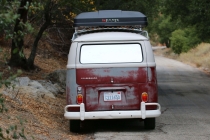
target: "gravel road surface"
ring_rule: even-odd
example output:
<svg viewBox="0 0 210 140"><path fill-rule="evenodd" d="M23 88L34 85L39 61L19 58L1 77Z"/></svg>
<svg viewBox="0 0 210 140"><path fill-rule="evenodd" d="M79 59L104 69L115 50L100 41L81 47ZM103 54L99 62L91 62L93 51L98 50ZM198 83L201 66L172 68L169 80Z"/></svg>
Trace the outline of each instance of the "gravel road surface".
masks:
<svg viewBox="0 0 210 140"><path fill-rule="evenodd" d="M136 120L106 120L88 121L85 123L85 127L83 134L87 136L85 140L92 140L90 139L99 140L210 140L210 77L203 73L197 69L190 66L174 60L158 56L156 56L157 68L158 85L159 93L159 102L162 107L162 115L156 119L156 129L151 131L143 130L143 122Z"/></svg>

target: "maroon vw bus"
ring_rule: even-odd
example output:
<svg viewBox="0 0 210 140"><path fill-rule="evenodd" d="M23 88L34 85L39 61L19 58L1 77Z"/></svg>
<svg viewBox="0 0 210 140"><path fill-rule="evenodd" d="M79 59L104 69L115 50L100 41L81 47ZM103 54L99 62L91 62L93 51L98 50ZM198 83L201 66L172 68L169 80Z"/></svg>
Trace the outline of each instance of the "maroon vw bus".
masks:
<svg viewBox="0 0 210 140"><path fill-rule="evenodd" d="M134 119L138 118L144 120L144 125L146 129L155 129L155 118L161 115L161 108L158 102L158 93L156 75L156 65L151 45L150 44L147 32L142 30L142 27L147 26L147 20L146 16L139 12L132 11L110 10L102 10L104 11L92 12L87 12L79 14L74 20L75 31L69 53L68 58L66 88L66 95L67 103L64 114L65 118L70 120L70 131L77 132L80 130L80 123L85 120L104 119L121 119L125 118Z"/></svg>

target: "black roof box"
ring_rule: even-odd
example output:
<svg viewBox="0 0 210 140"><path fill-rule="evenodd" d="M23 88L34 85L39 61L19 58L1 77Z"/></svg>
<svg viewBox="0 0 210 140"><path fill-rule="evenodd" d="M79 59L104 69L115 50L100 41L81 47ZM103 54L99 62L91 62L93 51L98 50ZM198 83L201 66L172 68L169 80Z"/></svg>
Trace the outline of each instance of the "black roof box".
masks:
<svg viewBox="0 0 210 140"><path fill-rule="evenodd" d="M96 12L85 12L78 15L74 18L74 27L87 26L118 26L135 25L141 25L142 27L147 25L147 17L143 14L141 12L135 11L131 11L113 10L100 10Z"/></svg>

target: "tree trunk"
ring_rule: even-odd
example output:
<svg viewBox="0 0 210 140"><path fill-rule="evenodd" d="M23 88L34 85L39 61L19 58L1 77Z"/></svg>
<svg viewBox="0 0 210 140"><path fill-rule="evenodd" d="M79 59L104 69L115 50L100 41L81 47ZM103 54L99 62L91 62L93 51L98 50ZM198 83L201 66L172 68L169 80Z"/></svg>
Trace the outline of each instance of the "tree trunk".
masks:
<svg viewBox="0 0 210 140"><path fill-rule="evenodd" d="M35 58L38 45L38 43L41 38L43 33L47 28L50 24L48 21L45 21L45 22L40 29L37 35L33 45L32 50L27 62L29 63L27 64L29 69L34 69L35 67L34 66L34 62Z"/></svg>
<svg viewBox="0 0 210 140"><path fill-rule="evenodd" d="M14 28L14 33L12 41L11 53L11 57L9 63L11 66L15 66L17 67L19 66L23 68L27 68L26 67L27 62L23 52L24 40L24 36L20 35L19 32L23 32L24 28L25 27L21 26L21 22L26 24L28 11L26 8L23 7L26 6L27 2L29 2L29 5L32 0L21 0L20 6L17 13L21 16L16 20L16 22Z"/></svg>
<svg viewBox="0 0 210 140"><path fill-rule="evenodd" d="M45 9L44 13L45 11L44 15L45 14L44 18L45 16L45 21L41 28L40 29L37 35L32 48L31 53L27 61L27 65L29 69L33 69L35 68L34 66L34 62L35 58L38 45L38 43L41 38L43 33L51 23L51 8L50 10L51 6L50 7L51 3L52 5L51 0L49 0L47 4L45 5Z"/></svg>
<svg viewBox="0 0 210 140"><path fill-rule="evenodd" d="M166 47L169 48L170 48L170 41L169 39L166 43Z"/></svg>

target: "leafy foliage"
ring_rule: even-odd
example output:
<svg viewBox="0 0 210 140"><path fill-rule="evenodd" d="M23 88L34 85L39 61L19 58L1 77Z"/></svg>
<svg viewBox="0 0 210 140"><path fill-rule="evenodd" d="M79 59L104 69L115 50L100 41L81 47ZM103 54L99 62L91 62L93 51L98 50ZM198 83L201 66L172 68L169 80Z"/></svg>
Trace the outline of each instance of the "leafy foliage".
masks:
<svg viewBox="0 0 210 140"><path fill-rule="evenodd" d="M164 43L168 47L172 46L172 50L176 53L179 54L183 52L187 52L189 49L194 47L201 42L210 42L210 36L209 38L210 30L210 21L208 17L210 17L210 9L208 8L210 5L209 1L197 0L188 0L184 1L178 0L160 0L158 4L158 7L156 11L159 14L154 14L158 17L153 17L153 18L149 27L151 33L156 34L158 35L160 43Z"/></svg>
<svg viewBox="0 0 210 140"><path fill-rule="evenodd" d="M159 1L149 0L145 1L145 0L114 0L95 0L96 9L99 10L125 10L140 11L149 17L149 20L152 20L152 17L155 17L158 12L157 12L159 5Z"/></svg>
<svg viewBox="0 0 210 140"><path fill-rule="evenodd" d="M186 45L187 39L185 36L185 32L183 30L179 29L177 30L172 33L171 41L172 49L176 54L180 54L182 51L184 45Z"/></svg>
<svg viewBox="0 0 210 140"><path fill-rule="evenodd" d="M21 67L25 69L34 69L34 61L38 43L45 31L48 27L52 26L57 29L60 27L64 28L68 27L69 28L73 22L71 17L75 15L71 13L80 13L83 11L91 11L95 10L94 1L90 0L73 0L69 1L63 0L58 1L54 0L45 0L41 1L35 0L15 0L13 1L5 1L1 3L3 7L7 7L11 5L15 5L15 8L10 8L14 10L10 15L15 17L13 18L5 18L8 19L14 19L10 23L5 21L1 21L6 25L10 25L10 31L7 31L2 25L2 30L6 35L8 39L12 39L11 56L9 63L12 66ZM26 58L24 51L24 38L27 34L31 34L35 37L34 42L30 47L34 47L33 48L29 57L30 58ZM6 10L4 10L5 14L9 12ZM60 35L60 30L59 33Z"/></svg>
<svg viewBox="0 0 210 140"><path fill-rule="evenodd" d="M166 45L168 47L170 47L170 40L171 34L177 27L177 23L171 21L171 17L169 16L168 16L161 15L153 21L150 26L151 30L151 33L157 33L159 36L159 42Z"/></svg>
<svg viewBox="0 0 210 140"><path fill-rule="evenodd" d="M182 23L183 25L188 26L193 26L196 28L197 32L198 35L201 40L205 42L210 42L209 33L210 35L210 21L209 19L210 15L210 11L209 6L210 8L210 3L209 1L199 0L184 0L186 1L178 0L163 0L164 4L164 6L163 13L166 15L171 15L172 19L172 20L176 21L178 18Z"/></svg>
<svg viewBox="0 0 210 140"><path fill-rule="evenodd" d="M180 29L179 29L175 31L172 33L172 37L170 38L171 40L172 49L176 54L180 54L182 52L186 52L200 43L201 41L198 36L197 33L197 32L196 28L192 27L188 27L190 28Z"/></svg>
<svg viewBox="0 0 210 140"><path fill-rule="evenodd" d="M18 7L20 2L16 0L12 2L11 1L3 0L1 1L0 2L0 34L6 34L6 38L8 39L13 37L13 29L15 22L16 19L20 17L19 16L16 12L16 10Z"/></svg>
<svg viewBox="0 0 210 140"><path fill-rule="evenodd" d="M13 125L10 125L8 129L5 130L6 134L5 136L3 133L4 132L2 128L0 128L0 136L1 140L7 140L18 139L22 138L23 139L27 139L24 133L26 132L24 132L25 130L21 119L19 120L20 122L19 121L20 125L21 126L15 125L17 124ZM22 128L19 128L20 127Z"/></svg>
<svg viewBox="0 0 210 140"><path fill-rule="evenodd" d="M25 68L31 69L34 65L34 60L38 43L42 36L42 34L46 34L46 30L50 27L55 35L55 31L59 32L58 38L64 41L60 34L61 32L60 28L65 28L62 36L67 36L66 28L71 28L74 16L82 12L100 10L107 9L105 10L114 9L129 10L140 11L148 16L149 25L147 28L151 34L157 34L159 38L159 42L165 44L169 48L171 43L170 38L178 39L178 36L174 37L176 33L171 34L176 30L185 30L186 34L190 34L191 36L188 42L189 47L182 47L181 52L187 50L192 47L191 45L197 44L201 41L210 42L209 36L210 32L210 19L209 21L210 13L210 4L208 1L198 0L161 0L157 1L151 0L103 0L73 0L69 1L65 0L45 0L41 1L35 0L15 0L11 1L3 0L0 3L0 34L5 34L7 39L13 39L13 44L10 63L16 63L16 66L21 66L25 65ZM28 33L34 36L33 48L30 57L27 59L24 54L23 48L24 44L24 38ZM195 32L190 30L192 26L198 31ZM22 8L26 12L19 12ZM49 24L45 24L49 19ZM193 35L196 35L192 41ZM51 33L48 29L48 33ZM184 36L187 38L190 36ZM181 42L183 42L184 37Z"/></svg>

